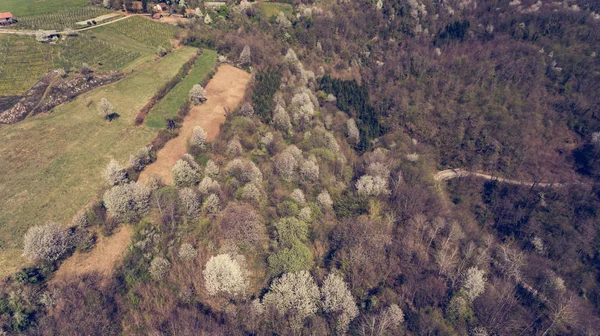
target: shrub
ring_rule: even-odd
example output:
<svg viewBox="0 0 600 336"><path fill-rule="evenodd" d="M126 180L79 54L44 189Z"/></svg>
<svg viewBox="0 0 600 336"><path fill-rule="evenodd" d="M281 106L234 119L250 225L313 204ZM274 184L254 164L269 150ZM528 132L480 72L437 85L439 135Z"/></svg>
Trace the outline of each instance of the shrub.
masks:
<svg viewBox="0 0 600 336"><path fill-rule="evenodd" d="M300 271L302 272L284 274L281 278L275 279L271 285L268 293L264 295L263 304L267 307L273 309L282 317L287 316L290 320L293 329L301 327L303 320L316 314L318 307L320 294L319 289L311 275L306 271Z"/></svg>
<svg viewBox="0 0 600 336"><path fill-rule="evenodd" d="M337 317L336 328L339 334L345 334L351 321L357 316L359 312L354 299L347 285L341 277L331 273L327 277L324 281L321 290L321 294L324 312L328 314L332 314Z"/></svg>
<svg viewBox="0 0 600 336"><path fill-rule="evenodd" d="M223 211L219 220L220 232L222 237L231 241L241 246L248 248L261 248L264 243L267 239L266 230L262 217L251 206L247 204L229 203Z"/></svg>
<svg viewBox="0 0 600 336"><path fill-rule="evenodd" d="M317 182L319 178L319 167L315 162L316 158L312 157L314 160L308 159L310 160L304 160L300 165L300 176L303 181L305 181L313 183Z"/></svg>
<svg viewBox="0 0 600 336"><path fill-rule="evenodd" d="M475 267L470 267L467 271L464 277L463 288L468 298L472 301L474 300L485 291L486 280L484 276L485 272Z"/></svg>
<svg viewBox="0 0 600 336"><path fill-rule="evenodd" d="M143 184L133 183L118 185L105 192L103 199L105 207L107 208L109 214L119 219L127 221L133 220L145 214L149 209L149 205L150 189Z"/></svg>
<svg viewBox="0 0 600 336"><path fill-rule="evenodd" d="M66 254L73 246L73 240L69 230L54 222L50 222L45 224L32 227L28 230L24 237L24 245L23 256L33 262L41 261L50 262L56 261Z"/></svg>
<svg viewBox="0 0 600 336"><path fill-rule="evenodd" d="M292 217L287 217L281 219L275 223L275 225L277 232L277 237L281 245L291 245L297 241L304 242L308 240L308 227L307 223L296 218Z"/></svg>
<svg viewBox="0 0 600 336"><path fill-rule="evenodd" d="M171 266L171 263L166 259L162 257L156 257L151 261L149 271L153 279L159 281L163 279L169 271Z"/></svg>
<svg viewBox="0 0 600 336"><path fill-rule="evenodd" d="M305 204L305 198L304 193L302 190L298 189L294 189L290 195L290 198L298 204L301 205Z"/></svg>
<svg viewBox="0 0 600 336"><path fill-rule="evenodd" d="M180 190L179 191L179 198L185 215L193 219L198 217L200 213L200 209L201 205L197 195L191 188L185 188Z"/></svg>
<svg viewBox="0 0 600 336"><path fill-rule="evenodd" d="M217 164L213 161L212 160L208 160L204 172L205 176L213 177L213 178L218 176L219 174L219 168Z"/></svg>
<svg viewBox="0 0 600 336"><path fill-rule="evenodd" d="M305 222L311 222L312 218L312 211L310 207L304 207L299 211L298 216L299 219Z"/></svg>
<svg viewBox="0 0 600 336"><path fill-rule="evenodd" d="M198 189L202 194L215 193L215 194L220 192L220 184L215 180L208 176L205 176L199 184Z"/></svg>
<svg viewBox="0 0 600 336"><path fill-rule="evenodd" d="M106 181L108 185L112 186L122 184L127 182L127 174L124 168L120 165L118 161L111 159L111 160L105 169L103 174Z"/></svg>
<svg viewBox="0 0 600 336"><path fill-rule="evenodd" d="M353 120L352 118L347 120L347 136L349 140L350 140L352 144L357 144L360 140L360 133L358 128L354 119Z"/></svg>
<svg viewBox="0 0 600 336"><path fill-rule="evenodd" d="M238 158L233 160L228 163L225 169L226 173L231 177L233 177L240 181L244 183L253 182L258 182L262 181L262 174L259 168L251 161L244 159Z"/></svg>
<svg viewBox="0 0 600 336"><path fill-rule="evenodd" d="M389 194L389 190L387 186L387 180L379 176L363 175L356 183L356 187L359 194L362 194L368 196L377 196L383 194Z"/></svg>
<svg viewBox="0 0 600 336"><path fill-rule="evenodd" d="M280 203L277 207L277 212L280 217L295 217L298 213L299 209L297 203L290 201L285 201Z"/></svg>
<svg viewBox="0 0 600 336"><path fill-rule="evenodd" d="M115 113L115 109L113 105L105 98L102 98L99 103L98 106L98 113L102 118L106 119L110 119L113 114Z"/></svg>
<svg viewBox="0 0 600 336"><path fill-rule="evenodd" d="M196 184L199 180L200 176L199 171L192 166L189 162L183 159L179 159L176 163L172 169L172 174L173 180L175 185L179 187L190 186Z"/></svg>
<svg viewBox="0 0 600 336"><path fill-rule="evenodd" d="M214 194L210 194L206 199L203 204L203 209L207 214L214 215L218 213L220 206L220 201L218 196Z"/></svg>
<svg viewBox="0 0 600 336"><path fill-rule="evenodd" d="M329 193L325 190L323 190L317 197L317 202L321 208L326 209L330 209L333 205L333 201Z"/></svg>
<svg viewBox="0 0 600 336"><path fill-rule="evenodd" d="M179 250L178 254L181 259L185 261L192 261L197 257L198 253L194 247L191 244L187 243L183 243L179 249Z"/></svg>
<svg viewBox="0 0 600 336"><path fill-rule="evenodd" d="M291 181L297 168L298 163L293 154L288 151L284 151L278 155L275 159L275 169L278 174L283 180L287 181Z"/></svg>
<svg viewBox="0 0 600 336"><path fill-rule="evenodd" d="M240 55L239 62L241 66L246 66L250 65L251 61L251 51L249 46L247 44L243 49Z"/></svg>
<svg viewBox="0 0 600 336"><path fill-rule="evenodd" d="M285 133L289 132L292 128L290 116L284 107L278 104L275 108L273 112L273 126L277 129Z"/></svg>
<svg viewBox="0 0 600 336"><path fill-rule="evenodd" d="M303 244L299 241L293 241L290 246L281 249L268 257L267 261L272 275L277 275L289 272L294 272L311 269L313 265L313 257L311 251Z"/></svg>
<svg viewBox="0 0 600 336"><path fill-rule="evenodd" d="M229 157L237 157L241 156L243 152L243 148L239 138L238 136L234 136L229 142L227 146L227 150L226 152Z"/></svg>
<svg viewBox="0 0 600 336"><path fill-rule="evenodd" d="M254 109L250 103L248 102L247 102L243 104L240 110L240 114L247 117L252 117L254 114Z"/></svg>
<svg viewBox="0 0 600 336"><path fill-rule="evenodd" d="M212 256L207 263L203 272L206 290L207 290L208 294L213 296L222 293L231 296L243 295L248 286L246 275L245 265L237 260L232 258L229 254L220 254L222 255Z"/></svg>
<svg viewBox="0 0 600 336"><path fill-rule="evenodd" d="M150 147L142 147L137 150L135 154L130 155L129 160L129 165L136 171L141 171L144 167L152 162L151 149Z"/></svg>
<svg viewBox="0 0 600 336"><path fill-rule="evenodd" d="M194 146L196 146L202 149L205 149L207 138L207 134L201 126L195 126L193 129L192 134L190 140L190 144Z"/></svg>
<svg viewBox="0 0 600 336"><path fill-rule="evenodd" d="M190 91L189 94L190 99L193 104L198 105L204 103L206 100L205 93L205 89L199 84L195 84Z"/></svg>

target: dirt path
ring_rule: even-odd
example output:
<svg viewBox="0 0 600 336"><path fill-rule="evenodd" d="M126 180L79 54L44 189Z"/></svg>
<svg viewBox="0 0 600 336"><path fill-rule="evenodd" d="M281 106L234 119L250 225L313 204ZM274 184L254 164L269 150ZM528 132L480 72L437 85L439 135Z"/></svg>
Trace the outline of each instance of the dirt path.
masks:
<svg viewBox="0 0 600 336"><path fill-rule="evenodd" d="M75 275L79 275L93 272L97 272L107 277L111 275L114 269L114 265L123 258L129 245L133 230L129 225L122 225L119 231L108 237L99 235L95 246L89 253L81 253L77 252L65 261L56 272L52 281L54 282L69 278Z"/></svg>
<svg viewBox="0 0 600 336"><path fill-rule="evenodd" d="M575 183L549 183L529 182L510 179L503 178L486 174L474 172L470 172L460 168L455 169L448 169L441 171L437 172L434 176L434 180L438 181L449 180L455 178L470 176L480 177L481 178L494 181L497 181L509 184L526 186L530 187L535 185L541 187L564 187Z"/></svg>
<svg viewBox="0 0 600 336"><path fill-rule="evenodd" d="M138 181L145 181L151 176L157 176L166 184L172 184L171 170L178 159L187 152L187 143L195 126L202 126L207 133L207 137L210 142L218 136L220 126L225 120L225 111L234 109L241 101L244 95L246 87L250 79L249 73L226 64L220 66L215 75L205 88L207 100L204 104L192 108L184 120L178 136L167 143L157 154L157 160L145 168L141 174Z"/></svg>

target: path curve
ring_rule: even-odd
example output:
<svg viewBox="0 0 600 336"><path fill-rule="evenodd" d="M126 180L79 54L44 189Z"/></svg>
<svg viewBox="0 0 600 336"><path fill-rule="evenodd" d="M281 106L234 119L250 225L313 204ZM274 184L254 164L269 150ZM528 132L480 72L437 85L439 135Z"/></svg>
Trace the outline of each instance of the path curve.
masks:
<svg viewBox="0 0 600 336"><path fill-rule="evenodd" d="M158 151L156 161L146 167L140 175L138 181L143 182L152 176L159 177L164 184L172 185L171 171L176 162L187 152L187 145L194 126L201 126L206 132L208 141L214 140L218 135L220 126L226 119L226 110L231 111L241 102L251 75L242 70L226 64L220 66L215 74L206 87L206 94L207 100L204 104L193 107L183 121L182 126L177 137L167 142L165 146Z"/></svg>
<svg viewBox="0 0 600 336"><path fill-rule="evenodd" d="M448 169L437 172L434 176L434 180L438 181L442 181L449 180L455 178L471 176L482 178L488 180L501 182L509 184L525 186L531 187L535 185L541 187L551 187L557 188L564 187L577 183L548 183L530 182L504 178L476 172L471 172L460 168L454 169Z"/></svg>

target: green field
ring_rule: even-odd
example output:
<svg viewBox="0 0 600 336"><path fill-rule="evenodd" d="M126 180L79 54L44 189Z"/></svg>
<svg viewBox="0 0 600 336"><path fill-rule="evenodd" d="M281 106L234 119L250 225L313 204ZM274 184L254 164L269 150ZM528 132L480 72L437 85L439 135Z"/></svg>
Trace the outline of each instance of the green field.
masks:
<svg viewBox="0 0 600 336"><path fill-rule="evenodd" d="M265 13L266 17L277 16L281 12L288 16L291 16L293 11L293 7L289 4L269 2L262 2L254 4L259 8Z"/></svg>
<svg viewBox="0 0 600 336"><path fill-rule="evenodd" d="M154 58L158 46L170 47L173 35L179 28L169 25L155 22L139 17L132 17L116 23L83 32L78 36L72 37L59 41L55 44L39 43L33 37L10 35L0 35L0 48L4 51L0 53L0 95L13 95L22 94L28 89L48 71L60 67L79 69L82 63L86 63L98 71L116 69L128 71Z"/></svg>
<svg viewBox="0 0 600 336"><path fill-rule="evenodd" d="M46 73L54 68L54 61L57 56L54 49L51 45L39 43L32 37L26 37L11 35L0 35L0 68L0 95L20 94L27 90Z"/></svg>
<svg viewBox="0 0 600 336"><path fill-rule="evenodd" d="M204 50L202 54L196 61L190 73L176 86L161 101L155 105L149 113L145 121L146 125L152 128L164 128L166 124L165 120L169 118L174 118L177 114L180 107L187 99L190 90L194 84L199 84L211 70L216 62L217 52L212 50Z"/></svg>
<svg viewBox="0 0 600 336"><path fill-rule="evenodd" d="M145 126L133 126L133 121L138 111L155 93L157 89L173 77L184 63L196 53L196 49L185 47L152 64L145 66L118 82L82 95L72 102L60 106L48 115L39 115L16 124L0 126L0 172L0 260L0 276L13 271L25 261L20 256L20 247L23 235L29 227L48 221L67 223L73 215L96 195L103 184L101 172L109 160L113 158L125 163L129 154L136 149L149 143L156 134L156 130ZM96 103L105 96L115 107L120 117L109 123L97 115Z"/></svg>
<svg viewBox="0 0 600 336"><path fill-rule="evenodd" d="M28 29L37 29L60 30L67 28L78 28L74 23L94 18L108 13L112 13L112 11L96 6L86 6L84 7L73 8L63 11L46 14L27 16L18 17L19 21L16 25L9 27Z"/></svg>
<svg viewBox="0 0 600 336"><path fill-rule="evenodd" d="M136 16L116 23L97 28L103 31L108 31L121 36L125 36L139 43L154 47L154 50L160 46L167 48L171 47L171 41L176 33L181 32L181 28L172 25L159 23L148 19Z"/></svg>
<svg viewBox="0 0 600 336"><path fill-rule="evenodd" d="M27 16L51 13L67 10L76 7L80 7L88 4L90 0L2 0L0 3L0 12L9 11L14 15L18 17L23 16Z"/></svg>

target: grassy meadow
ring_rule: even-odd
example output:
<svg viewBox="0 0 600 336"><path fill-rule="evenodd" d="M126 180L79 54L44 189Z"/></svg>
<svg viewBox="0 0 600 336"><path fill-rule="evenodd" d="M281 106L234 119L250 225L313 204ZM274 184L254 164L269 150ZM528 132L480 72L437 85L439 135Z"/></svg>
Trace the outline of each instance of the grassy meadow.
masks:
<svg viewBox="0 0 600 336"><path fill-rule="evenodd" d="M18 17L21 16L28 16L53 13L87 5L90 0L2 0L0 3L0 12L9 11L14 15Z"/></svg>
<svg viewBox="0 0 600 336"><path fill-rule="evenodd" d="M174 76L183 64L197 52L195 48L182 48L151 65L142 67L119 82L98 89L83 95L71 102L57 107L51 114L34 116L17 124L0 126L0 172L0 260L0 276L6 275L23 265L24 260L20 257L22 237L29 227L49 221L68 223L73 215L93 198L103 186L102 170L112 157L125 164L130 153L150 142L156 133L155 129L145 126L136 127L132 123L138 111L154 94L158 88ZM105 96L115 107L120 117L110 122L104 120L97 114L96 105Z"/></svg>
<svg viewBox="0 0 600 336"><path fill-rule="evenodd" d="M0 47L3 51L0 55L0 95L16 95L24 93L46 73L54 68L63 67L78 70L82 64L86 63L98 71L118 69L127 72L153 59L159 46L170 47L173 36L180 28L165 24L155 22L139 17L132 17L114 24L100 27L80 33L79 36L70 37L55 44L40 43L36 41L34 37L9 35L0 35Z"/></svg>
<svg viewBox="0 0 600 336"><path fill-rule="evenodd" d="M291 5L283 3L267 2L259 2L254 5L259 8L264 12L266 17L277 16L281 12L288 16L292 16L293 8Z"/></svg>
<svg viewBox="0 0 600 336"><path fill-rule="evenodd" d="M164 128L166 125L166 119L175 117L181 105L187 100L190 90L194 84L199 84L211 70L215 64L217 55L216 51L210 50L204 50L201 56L199 56L189 74L177 85L159 102L151 109L145 121L146 125L152 128Z"/></svg>

